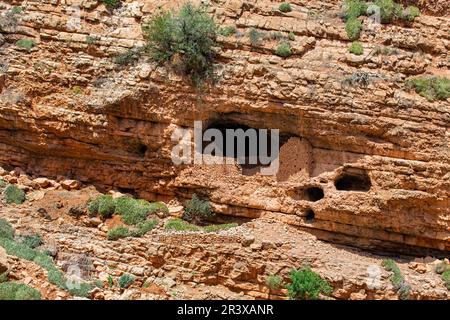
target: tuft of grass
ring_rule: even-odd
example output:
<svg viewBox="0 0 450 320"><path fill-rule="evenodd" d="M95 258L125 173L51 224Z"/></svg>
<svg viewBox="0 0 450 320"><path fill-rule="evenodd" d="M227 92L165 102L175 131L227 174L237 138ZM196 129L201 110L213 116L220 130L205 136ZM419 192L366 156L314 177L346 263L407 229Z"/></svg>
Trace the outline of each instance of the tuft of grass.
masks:
<svg viewBox="0 0 450 320"><path fill-rule="evenodd" d="M446 288L449 290L450 290L450 270L446 270L448 271L443 272L441 276L442 279Z"/></svg>
<svg viewBox="0 0 450 320"><path fill-rule="evenodd" d="M0 300L41 300L41 295L39 291L27 285L21 283L15 282L5 282L0 284Z"/></svg>
<svg viewBox="0 0 450 320"><path fill-rule="evenodd" d="M36 43L35 40L31 39L19 39L15 44L16 46L27 50L27 51L31 51L31 49L35 47Z"/></svg>
<svg viewBox="0 0 450 320"><path fill-rule="evenodd" d="M135 280L135 279L132 275L126 274L125 274L118 278L118 283L121 289L122 288L127 288L133 284Z"/></svg>
<svg viewBox="0 0 450 320"><path fill-rule="evenodd" d="M145 221L150 211L149 202L142 200L136 200L132 198L128 197L123 197L116 199L115 206L115 214L118 214L122 216L122 220L128 225L135 225Z"/></svg>
<svg viewBox="0 0 450 320"><path fill-rule="evenodd" d="M279 290L282 286L282 277L281 277L277 275L268 275L266 278L266 284L270 291L271 290Z"/></svg>
<svg viewBox="0 0 450 320"><path fill-rule="evenodd" d="M345 20L354 19L358 18L358 17L366 14L368 7L367 3L365 1L359 0L345 0L343 4L344 14L344 18Z"/></svg>
<svg viewBox="0 0 450 320"><path fill-rule="evenodd" d="M288 3L284 2L279 5L279 11L283 12L284 13L290 12L292 11L292 7L290 3Z"/></svg>
<svg viewBox="0 0 450 320"><path fill-rule="evenodd" d="M390 278L390 280L394 288L401 299L404 300L408 299L410 290L410 286L405 282L405 279L403 275L394 260L390 259L386 259L382 261L382 266L388 271L392 272L392 274Z"/></svg>
<svg viewBox="0 0 450 320"><path fill-rule="evenodd" d="M4 247L8 255L12 255L26 260L33 261L37 254L37 252L33 249L24 244L20 243L17 242L11 239L5 238L0 238L0 246Z"/></svg>
<svg viewBox="0 0 450 320"><path fill-rule="evenodd" d="M121 227L121 226L112 229L108 231L107 235L107 239L110 240L117 240L123 238L129 237L131 235L129 229L125 227Z"/></svg>
<svg viewBox="0 0 450 320"><path fill-rule="evenodd" d="M276 55L284 58L288 57L292 55L291 47L289 43L284 41L280 43L276 49L275 53Z"/></svg>
<svg viewBox="0 0 450 320"><path fill-rule="evenodd" d="M212 210L211 205L209 201L200 199L196 194L193 194L191 200L187 201L185 207L183 217L184 220L198 222L212 218L215 214Z"/></svg>
<svg viewBox="0 0 450 320"><path fill-rule="evenodd" d="M22 240L22 244L23 244L33 249L34 249L42 245L43 243L42 237L40 235L36 234L32 235L28 235L24 236Z"/></svg>
<svg viewBox="0 0 450 320"><path fill-rule="evenodd" d="M111 288L114 286L114 281L112 276L110 275L109 274L107 279L108 285L108 287Z"/></svg>
<svg viewBox="0 0 450 320"><path fill-rule="evenodd" d="M288 293L288 297L291 299L310 299L314 300L319 299L320 294L327 295L331 294L333 290L331 286L327 281L322 279L318 274L313 271L308 267L305 267L299 270L293 269L290 274L291 283L286 286Z"/></svg>
<svg viewBox="0 0 450 320"><path fill-rule="evenodd" d="M14 239L15 230L14 229L7 220L0 218L0 239L2 238L6 239L10 239L10 240Z"/></svg>
<svg viewBox="0 0 450 320"><path fill-rule="evenodd" d="M102 1L109 10L115 9L121 6L121 1L119 0L102 0Z"/></svg>
<svg viewBox="0 0 450 320"><path fill-rule="evenodd" d="M408 6L405 11L403 18L404 19L411 22L415 20L415 18L419 17L421 13L419 8L415 6Z"/></svg>
<svg viewBox="0 0 450 320"><path fill-rule="evenodd" d="M219 34L223 36L228 37L233 35L236 34L236 27L234 26L228 26L224 27L219 30Z"/></svg>
<svg viewBox="0 0 450 320"><path fill-rule="evenodd" d="M14 185L9 185L5 188L4 192L4 196L7 204L13 204L11 203L17 204L21 204L26 201L26 197L25 192L16 186Z"/></svg>
<svg viewBox="0 0 450 320"><path fill-rule="evenodd" d="M165 226L165 229L169 230L184 231L199 231L201 230L198 226L191 224L186 221L177 218L173 218L168 221Z"/></svg>
<svg viewBox="0 0 450 320"><path fill-rule="evenodd" d="M254 28L251 28L248 33L248 35L250 42L251 46L256 46L260 45L261 41L263 37L263 33L259 31Z"/></svg>
<svg viewBox="0 0 450 320"><path fill-rule="evenodd" d="M362 55L364 51L362 44L358 41L354 41L349 48L348 51L353 54L358 55Z"/></svg>
<svg viewBox="0 0 450 320"><path fill-rule="evenodd" d="M289 32L288 37L289 40L291 41L295 41L295 37L296 38L294 33L293 32Z"/></svg>
<svg viewBox="0 0 450 320"><path fill-rule="evenodd" d="M132 234L133 237L141 237L145 235L145 234L153 229L157 226L158 222L156 219L155 219L148 221L139 223L137 226L137 230L133 231Z"/></svg>
<svg viewBox="0 0 450 320"><path fill-rule="evenodd" d="M89 296L90 298L90 293L94 288L95 287L93 284L89 283L79 283L70 288L68 288L69 293L70 293L75 296L88 298Z"/></svg>
<svg viewBox="0 0 450 320"><path fill-rule="evenodd" d="M443 100L450 98L450 79L443 77L427 77L425 78L420 78L408 79L406 83L408 87L415 90L419 94L427 99L428 101Z"/></svg>
<svg viewBox="0 0 450 320"><path fill-rule="evenodd" d="M361 33L362 25L361 21L356 18L349 18L346 23L345 28L348 38L353 41L359 39Z"/></svg>
<svg viewBox="0 0 450 320"><path fill-rule="evenodd" d="M97 197L97 198L89 200L87 205L89 213L92 214L96 214L98 213L103 219L111 217L114 214L115 210L115 202L111 195L101 195Z"/></svg>
<svg viewBox="0 0 450 320"><path fill-rule="evenodd" d="M11 8L11 13L14 14L19 14L23 12L23 8L19 6L15 6Z"/></svg>
<svg viewBox="0 0 450 320"><path fill-rule="evenodd" d="M227 224L211 225L203 227L203 230L206 232L216 232L221 230L225 230L236 227L239 225L236 223L229 223L231 224Z"/></svg>

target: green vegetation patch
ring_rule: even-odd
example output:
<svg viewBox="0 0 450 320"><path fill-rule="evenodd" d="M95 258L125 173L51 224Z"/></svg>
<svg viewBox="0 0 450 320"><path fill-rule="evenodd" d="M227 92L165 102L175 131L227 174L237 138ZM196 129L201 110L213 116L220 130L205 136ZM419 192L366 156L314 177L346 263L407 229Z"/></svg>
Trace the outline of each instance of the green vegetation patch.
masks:
<svg viewBox="0 0 450 320"><path fill-rule="evenodd" d="M215 53L213 47L217 44L216 40L218 29L212 17L207 14L205 6L195 6L188 2L181 7L180 11L176 14L169 11L162 11L152 18L149 24L143 27L144 36L147 41L147 50L150 56L155 62L162 63L170 63L174 69L179 71L190 79L194 84L198 84L207 79L212 77Z"/></svg>
<svg viewBox="0 0 450 320"><path fill-rule="evenodd" d="M5 238L3 239L8 239L12 240L14 238L15 230L7 220L0 218L0 239Z"/></svg>
<svg viewBox="0 0 450 320"><path fill-rule="evenodd" d="M345 28L347 35L350 40L355 40L359 39L361 33L362 27L362 22L356 18L349 18L346 23Z"/></svg>
<svg viewBox="0 0 450 320"><path fill-rule="evenodd" d="M126 274L125 274L118 278L118 283L121 288L127 288L133 284L135 280L135 279L132 275Z"/></svg>
<svg viewBox="0 0 450 320"><path fill-rule="evenodd" d="M228 26L221 28L219 31L220 35L227 37L234 35L237 31L235 26Z"/></svg>
<svg viewBox="0 0 450 320"><path fill-rule="evenodd" d="M362 55L364 51L362 44L358 41L354 41L348 49L350 53L357 55Z"/></svg>
<svg viewBox="0 0 450 320"><path fill-rule="evenodd" d="M407 86L415 90L419 94L424 97L429 101L442 100L447 100L450 96L450 79L443 77L426 77L424 78L416 78L407 80Z"/></svg>
<svg viewBox="0 0 450 320"><path fill-rule="evenodd" d="M210 225L203 227L203 230L206 232L215 232L223 230L227 230L238 226L238 224L236 223L232 223L228 224L224 224Z"/></svg>
<svg viewBox="0 0 450 320"><path fill-rule="evenodd" d="M5 189L3 193L7 204L13 204L11 203L17 204L21 204L26 201L26 196L24 191L19 188L15 185L8 185Z"/></svg>
<svg viewBox="0 0 450 320"><path fill-rule="evenodd" d="M267 287L271 290L277 290L281 289L283 280L281 276L275 275L270 275L266 277L266 283Z"/></svg>
<svg viewBox="0 0 450 320"><path fill-rule="evenodd" d="M212 218L215 215L212 209L211 205L209 201L200 199L196 194L193 194L191 200L187 201L185 206L183 218L184 219L191 222L198 222Z"/></svg>
<svg viewBox="0 0 450 320"><path fill-rule="evenodd" d="M308 267L305 267L299 270L293 269L290 274L291 283L286 286L288 293L288 297L291 299L319 299L320 294L324 295L328 295L332 293L332 289L331 285Z"/></svg>
<svg viewBox="0 0 450 320"><path fill-rule="evenodd" d="M276 49L275 53L276 55L284 58L288 57L292 55L292 52L290 44L287 42L284 41L280 43Z"/></svg>
<svg viewBox="0 0 450 320"><path fill-rule="evenodd" d="M27 285L21 283L15 282L5 282L0 284L0 300L41 300L41 295L39 291Z"/></svg>
<svg viewBox="0 0 450 320"><path fill-rule="evenodd" d="M402 300L408 299L410 290L410 286L407 284L403 275L394 260L390 259L386 259L382 261L382 266L388 271L392 272L392 274L390 278L390 280L394 288L397 292L399 296Z"/></svg>
<svg viewBox="0 0 450 320"><path fill-rule="evenodd" d="M290 3L288 3L284 2L279 5L279 10L284 13L290 12L292 11L292 7Z"/></svg>
<svg viewBox="0 0 450 320"><path fill-rule="evenodd" d="M19 39L15 44L16 46L27 50L27 51L31 51L31 49L35 47L36 43L35 40L31 39Z"/></svg>

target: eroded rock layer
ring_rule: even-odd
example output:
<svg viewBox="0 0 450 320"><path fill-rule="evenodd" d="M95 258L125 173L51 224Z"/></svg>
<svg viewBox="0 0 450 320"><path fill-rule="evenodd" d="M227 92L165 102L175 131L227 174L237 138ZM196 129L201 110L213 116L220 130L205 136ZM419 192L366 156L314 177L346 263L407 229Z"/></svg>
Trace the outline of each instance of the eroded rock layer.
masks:
<svg viewBox="0 0 450 320"><path fill-rule="evenodd" d="M450 21L446 1L419 2L424 13L412 23L379 25L362 32L363 56L348 54L349 42L341 16L340 1L292 1L293 12L281 13L276 1L211 1L210 12L221 26L236 25L237 34L219 38L217 73L218 84L195 89L168 68L154 64L144 56L127 65L117 64L114 57L144 44L141 26L158 7L172 8L180 5L175 1L124 1L119 9L108 11L100 1L4 1L0 3L3 19L11 19L1 33L0 164L20 168L37 176L63 176L106 188L116 188L149 199L185 199L196 193L210 199L218 213L240 217L272 217L315 233L319 238L370 248L381 248L412 253L431 249L444 254L450 250L450 162L449 135L450 105L448 101L429 101L405 87L405 78L420 75L449 75ZM262 176L258 168L248 169L235 165L174 165L170 156L174 144L170 137L177 128L193 130L195 120L202 121L205 128L216 123L231 123L254 128L279 129L285 139L280 151L280 169L275 176ZM247 33L253 27L266 35L276 32L286 36L291 32L293 55L284 60L273 53L279 41L268 35L257 45L251 45ZM16 45L17 40L34 39L36 45L29 50ZM6 13L20 4L23 11L11 16ZM363 73L364 81L351 82Z"/></svg>

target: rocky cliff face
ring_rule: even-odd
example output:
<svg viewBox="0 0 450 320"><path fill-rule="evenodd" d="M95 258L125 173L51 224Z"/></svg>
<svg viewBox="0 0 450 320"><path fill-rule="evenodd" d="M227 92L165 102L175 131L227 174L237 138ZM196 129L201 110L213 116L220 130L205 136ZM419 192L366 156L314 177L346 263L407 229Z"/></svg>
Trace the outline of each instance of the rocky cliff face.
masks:
<svg viewBox="0 0 450 320"><path fill-rule="evenodd" d="M0 2L4 24L1 36L0 164L18 167L35 176L64 176L107 189L114 188L150 199L185 199L196 193L209 198L217 212L236 217L272 217L309 231L323 239L370 248L379 248L412 253L431 249L441 254L450 251L450 200L449 101L431 102L405 87L405 78L418 75L449 75L450 20L446 1L417 1L424 13L412 23L380 25L362 32L363 56L348 54L349 41L341 15L340 1L292 1L293 12L280 13L277 1L244 1L228 0L210 1L210 12L221 26L236 25L237 34L219 37L217 73L218 84L195 89L172 70L152 63L145 55L125 65L116 63L116 57L144 44L141 26L159 7L170 8L179 6L177 1L123 1L121 8L110 11L99 1L4 1ZM262 176L257 167L249 170L238 165L174 165L171 158L173 132L178 128L193 130L195 120L203 122L204 128L220 124L256 128L279 129L285 139L280 151L280 170L276 176ZM288 59L274 55L280 35L286 37L290 34L293 53ZM252 45L247 34L252 27L267 36L258 45ZM18 47L17 40L32 39L36 44L30 48ZM12 7L20 5L22 12L11 14Z"/></svg>

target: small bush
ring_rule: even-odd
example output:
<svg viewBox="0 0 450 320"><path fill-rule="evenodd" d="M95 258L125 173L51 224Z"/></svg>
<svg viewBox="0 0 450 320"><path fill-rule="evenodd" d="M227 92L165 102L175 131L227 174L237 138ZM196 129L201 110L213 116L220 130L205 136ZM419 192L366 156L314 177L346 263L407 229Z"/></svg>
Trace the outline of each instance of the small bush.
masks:
<svg viewBox="0 0 450 320"><path fill-rule="evenodd" d="M442 279L446 288L449 290L450 290L450 270L446 270L448 271L443 272L441 276Z"/></svg>
<svg viewBox="0 0 450 320"><path fill-rule="evenodd" d="M236 34L236 27L234 26L227 26L225 27L220 29L219 33L223 36L227 37L232 35Z"/></svg>
<svg viewBox="0 0 450 320"><path fill-rule="evenodd" d="M34 249L42 245L43 243L42 237L40 235L36 234L34 235L30 235L24 236L22 240L22 244L23 244L33 249Z"/></svg>
<svg viewBox="0 0 450 320"><path fill-rule="evenodd" d="M266 277L266 283L267 287L271 290L278 290L281 288L282 282L282 277L281 277L277 275L270 275Z"/></svg>
<svg viewBox="0 0 450 320"><path fill-rule="evenodd" d="M165 217L165 216L169 215L169 210L165 204L161 202L153 202L149 204L149 213L152 214L160 214Z"/></svg>
<svg viewBox="0 0 450 320"><path fill-rule="evenodd" d="M90 198L87 203L88 212L92 215L94 215L98 213L99 205L99 197L98 197L94 199Z"/></svg>
<svg viewBox="0 0 450 320"><path fill-rule="evenodd" d="M393 19L397 17L401 17L403 9L402 6L396 3L392 0L377 0L373 3L380 8L380 14L381 22L384 23L390 23Z"/></svg>
<svg viewBox="0 0 450 320"><path fill-rule="evenodd" d="M128 228L124 227L117 227L108 231L107 235L107 239L110 240L117 240L121 238L125 238L130 236L130 232Z"/></svg>
<svg viewBox="0 0 450 320"><path fill-rule="evenodd" d="M231 223L229 224L225 224L211 225L203 227L203 230L206 232L216 232L221 230L225 230L236 227L239 225L236 223Z"/></svg>
<svg viewBox="0 0 450 320"><path fill-rule="evenodd" d="M173 218L166 223L165 228L169 230L184 231L198 231L202 230L200 228L181 219L175 218Z"/></svg>
<svg viewBox="0 0 450 320"><path fill-rule="evenodd" d="M415 18L420 16L420 9L415 6L408 6L405 11L405 13L403 19L404 19L411 22L415 20Z"/></svg>
<svg viewBox="0 0 450 320"><path fill-rule="evenodd" d="M14 14L18 14L22 13L23 9L23 8L19 6L15 6L11 8L11 13Z"/></svg>
<svg viewBox="0 0 450 320"><path fill-rule="evenodd" d="M128 288L135 280L135 279L132 275L126 274L125 274L118 278L118 283L121 288Z"/></svg>
<svg viewBox="0 0 450 320"><path fill-rule="evenodd" d="M289 32L288 37L289 40L291 41L295 41L295 34L293 32Z"/></svg>
<svg viewBox="0 0 450 320"><path fill-rule="evenodd" d="M364 51L363 47L361 43L357 41L354 41L348 49L350 53L357 55L362 55Z"/></svg>
<svg viewBox="0 0 450 320"><path fill-rule="evenodd" d="M5 282L0 284L0 300L41 300L41 295L39 291L35 289L24 284L19 283L15 282Z"/></svg>
<svg viewBox="0 0 450 320"><path fill-rule="evenodd" d="M262 33L254 28L251 28L248 34L251 46L257 46L260 44L263 37L263 33Z"/></svg>
<svg viewBox="0 0 450 320"><path fill-rule="evenodd" d="M324 280L316 273L312 271L308 266L300 270L292 270L290 276L291 283L286 286L288 293L288 297L291 299L318 299L320 294L328 295L332 293L332 288L328 282Z"/></svg>
<svg viewBox="0 0 450 320"><path fill-rule="evenodd" d="M101 217L105 219L110 217L114 214L115 210L115 202L111 195L101 195L97 197L97 198L89 200L87 206L88 206L88 210L91 214L95 214L98 213Z"/></svg>
<svg viewBox="0 0 450 320"><path fill-rule="evenodd" d="M292 55L291 47L289 43L287 42L281 42L278 46L275 52L275 54L279 56L284 58L288 57Z"/></svg>
<svg viewBox="0 0 450 320"><path fill-rule="evenodd" d="M68 289L67 288L67 280L64 275L64 273L54 267L47 271L47 277L49 282L64 290Z"/></svg>
<svg viewBox="0 0 450 320"><path fill-rule="evenodd" d="M157 226L158 222L156 219L155 219L148 221L139 223L137 226L137 230L133 231L132 234L133 237L141 237L145 235L145 234L153 229Z"/></svg>
<svg viewBox="0 0 450 320"><path fill-rule="evenodd" d="M121 1L119 0L102 0L102 1L108 9L114 9L120 7L121 3Z"/></svg>
<svg viewBox="0 0 450 320"><path fill-rule="evenodd" d="M391 283L401 299L408 299L409 295L410 287L405 281L404 277L401 272L394 260L390 259L386 259L382 261L382 266L388 271L392 272L392 274L390 278Z"/></svg>
<svg viewBox="0 0 450 320"><path fill-rule="evenodd" d="M79 283L75 286L70 288L68 288L69 293L73 295L73 296L89 298L90 296L90 292L94 289L94 285L89 283Z"/></svg>
<svg viewBox="0 0 450 320"><path fill-rule="evenodd" d="M349 18L346 23L345 28L347 35L350 40L355 40L359 39L362 27L362 25L361 21L355 18Z"/></svg>
<svg viewBox="0 0 450 320"><path fill-rule="evenodd" d="M0 189L2 189L6 187L7 185L6 181L4 181L4 180L0 178Z"/></svg>
<svg viewBox="0 0 450 320"><path fill-rule="evenodd" d="M114 283L113 277L110 275L109 274L107 279L108 283L108 287L111 288L113 287Z"/></svg>
<svg viewBox="0 0 450 320"><path fill-rule="evenodd" d="M33 261L37 254L37 252L29 247L21 243L16 242L13 240L5 238L0 238L0 246L4 247L8 255L12 255L26 260Z"/></svg>
<svg viewBox="0 0 450 320"><path fill-rule="evenodd" d="M285 13L293 11L292 10L292 8L290 3L282 3L279 5L279 9L280 11Z"/></svg>
<svg viewBox="0 0 450 320"><path fill-rule="evenodd" d="M450 96L450 79L443 77L428 77L426 78L419 78L411 79L407 80L407 87L414 89L416 92L430 101L441 100L447 100Z"/></svg>
<svg viewBox="0 0 450 320"><path fill-rule="evenodd" d="M15 231L14 229L7 220L3 219L0 218L0 238L11 239L11 241L14 237Z"/></svg>
<svg viewBox="0 0 450 320"><path fill-rule="evenodd" d="M27 50L27 51L31 51L31 50L36 44L36 42L32 39L20 39L22 40L18 40L15 44L16 46Z"/></svg>
<svg viewBox="0 0 450 320"><path fill-rule="evenodd" d="M120 214L122 216L122 220L128 225L135 225L145 221L150 211L150 205L148 201L142 200L136 200L132 198L126 197L122 197L116 200L115 211L116 214Z"/></svg>
<svg viewBox="0 0 450 320"><path fill-rule="evenodd" d="M24 191L14 185L9 185L5 188L4 193L6 203L10 204L12 203L17 204L21 204L26 200L26 196Z"/></svg>
<svg viewBox="0 0 450 320"><path fill-rule="evenodd" d="M197 7L188 2L182 6L180 12L175 15L170 12L163 11L155 16L148 25L143 27L144 35L148 43L148 51L152 59L159 63L164 63L169 62L183 74L189 77L194 84L198 84L207 79L212 77L215 53L213 48L216 44L217 31L218 29L212 17L210 17L202 6Z"/></svg>
<svg viewBox="0 0 450 320"><path fill-rule="evenodd" d="M197 195L193 193L191 200L187 201L185 206L183 218L188 221L194 221L198 222L212 218L214 216L214 212L213 212L209 201L199 199Z"/></svg>
<svg viewBox="0 0 450 320"><path fill-rule="evenodd" d="M366 14L368 7L366 3L366 2L359 0L345 0L344 3L343 7L344 11L344 18L345 20L354 19L358 18L358 17Z"/></svg>

